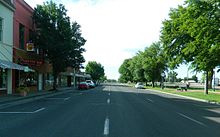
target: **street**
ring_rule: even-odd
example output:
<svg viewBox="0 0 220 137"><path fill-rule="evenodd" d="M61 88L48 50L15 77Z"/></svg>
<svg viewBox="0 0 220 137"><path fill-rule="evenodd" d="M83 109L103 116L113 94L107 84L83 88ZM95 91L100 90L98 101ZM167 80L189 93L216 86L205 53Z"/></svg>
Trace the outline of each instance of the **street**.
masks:
<svg viewBox="0 0 220 137"><path fill-rule="evenodd" d="M127 87L122 85L110 85L99 86L93 89L79 91L75 90L64 94L45 98L35 101L11 107L0 109L0 137L220 137L220 106L186 99L153 91L140 89L135 89L131 87Z"/></svg>

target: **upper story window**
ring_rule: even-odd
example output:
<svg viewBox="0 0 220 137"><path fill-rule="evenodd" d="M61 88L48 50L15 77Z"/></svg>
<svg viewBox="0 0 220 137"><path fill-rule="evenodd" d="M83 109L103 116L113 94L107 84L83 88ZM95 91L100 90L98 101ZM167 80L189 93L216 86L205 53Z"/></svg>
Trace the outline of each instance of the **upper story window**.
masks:
<svg viewBox="0 0 220 137"><path fill-rule="evenodd" d="M0 41L2 41L3 37L3 20L4 19L0 18Z"/></svg>
<svg viewBox="0 0 220 137"><path fill-rule="evenodd" d="M25 30L24 25L20 24L19 25L19 47L20 49L24 49L24 44L25 46L24 39L24 32Z"/></svg>

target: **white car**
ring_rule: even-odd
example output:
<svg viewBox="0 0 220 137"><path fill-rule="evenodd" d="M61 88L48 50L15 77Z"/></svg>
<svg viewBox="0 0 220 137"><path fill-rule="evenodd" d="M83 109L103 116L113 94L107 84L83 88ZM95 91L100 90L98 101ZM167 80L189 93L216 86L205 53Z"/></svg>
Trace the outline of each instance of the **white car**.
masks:
<svg viewBox="0 0 220 137"><path fill-rule="evenodd" d="M89 86L90 88L94 88L95 86L94 82L91 80L86 80L86 82Z"/></svg>
<svg viewBox="0 0 220 137"><path fill-rule="evenodd" d="M144 83L140 82L138 82L135 86L135 88L140 89L144 89L145 88Z"/></svg>

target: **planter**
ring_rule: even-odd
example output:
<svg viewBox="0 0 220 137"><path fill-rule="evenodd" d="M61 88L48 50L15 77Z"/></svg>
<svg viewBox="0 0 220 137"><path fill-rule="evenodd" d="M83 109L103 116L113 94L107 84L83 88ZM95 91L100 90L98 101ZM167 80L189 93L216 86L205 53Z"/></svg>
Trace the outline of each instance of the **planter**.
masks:
<svg viewBox="0 0 220 137"><path fill-rule="evenodd" d="M21 94L19 95L24 97L25 96L27 96L29 89L28 87L20 87L18 89L17 87L17 91Z"/></svg>
<svg viewBox="0 0 220 137"><path fill-rule="evenodd" d="M27 96L27 92L25 91L20 91L20 96L24 96L23 97Z"/></svg>

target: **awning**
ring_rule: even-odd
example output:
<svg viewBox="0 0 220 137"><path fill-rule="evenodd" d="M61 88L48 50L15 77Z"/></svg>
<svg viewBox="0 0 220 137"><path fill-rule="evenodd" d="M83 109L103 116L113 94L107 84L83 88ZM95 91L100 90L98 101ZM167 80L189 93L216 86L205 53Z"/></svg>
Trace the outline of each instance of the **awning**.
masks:
<svg viewBox="0 0 220 137"><path fill-rule="evenodd" d="M35 71L31 69L26 66L19 65L9 61L1 60L0 61L0 68L7 69L11 69L24 70L26 72L33 71Z"/></svg>

